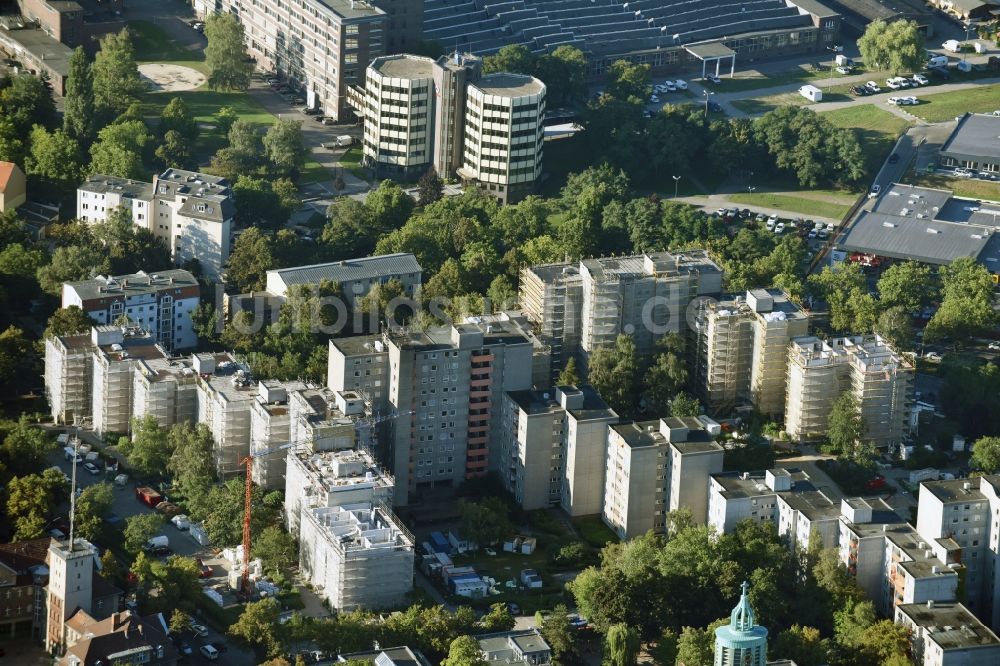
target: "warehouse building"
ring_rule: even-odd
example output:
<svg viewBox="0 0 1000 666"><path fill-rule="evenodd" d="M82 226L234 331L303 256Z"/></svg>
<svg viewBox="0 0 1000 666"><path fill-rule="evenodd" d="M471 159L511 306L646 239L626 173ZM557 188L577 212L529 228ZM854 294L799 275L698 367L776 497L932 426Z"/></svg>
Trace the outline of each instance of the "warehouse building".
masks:
<svg viewBox="0 0 1000 666"><path fill-rule="evenodd" d="M939 152L942 166L961 168L981 172L1000 173L1000 116L992 114L981 114L965 113Z"/></svg>

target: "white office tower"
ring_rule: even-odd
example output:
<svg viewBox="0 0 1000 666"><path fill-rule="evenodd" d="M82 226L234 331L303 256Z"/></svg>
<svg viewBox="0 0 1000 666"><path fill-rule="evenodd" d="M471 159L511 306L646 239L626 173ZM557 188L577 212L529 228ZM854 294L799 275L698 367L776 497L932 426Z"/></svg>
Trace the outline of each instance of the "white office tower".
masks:
<svg viewBox="0 0 1000 666"><path fill-rule="evenodd" d="M373 167L378 178L392 177L398 180L413 180L424 174L430 166L434 138L433 111L435 92L432 75L435 61L427 57L408 55L394 55L377 58L368 66L366 77L366 107L363 150L365 162Z"/></svg>
<svg viewBox="0 0 1000 666"><path fill-rule="evenodd" d="M414 541L412 536L386 507L370 503L360 503L339 506L311 508L303 511L299 534L300 546L300 567L304 578L313 586L314 590L338 612L361 608L370 609L389 608L402 604L413 585Z"/></svg>

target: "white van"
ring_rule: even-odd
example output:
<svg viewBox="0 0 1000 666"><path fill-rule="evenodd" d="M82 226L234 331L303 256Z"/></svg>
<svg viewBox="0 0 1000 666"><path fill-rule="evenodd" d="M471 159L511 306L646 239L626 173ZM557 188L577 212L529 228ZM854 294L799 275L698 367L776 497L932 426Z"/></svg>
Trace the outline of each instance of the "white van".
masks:
<svg viewBox="0 0 1000 666"><path fill-rule="evenodd" d="M336 137L336 145L339 147L346 147L350 146L354 144L354 138L349 135L344 135Z"/></svg>
<svg viewBox="0 0 1000 666"><path fill-rule="evenodd" d="M947 67L948 63L948 57L944 55L937 55L929 58L927 64L927 68L938 67Z"/></svg>
<svg viewBox="0 0 1000 666"><path fill-rule="evenodd" d="M961 51L962 44L957 40L952 39L946 41L942 44L942 48L948 51L953 53L957 53Z"/></svg>

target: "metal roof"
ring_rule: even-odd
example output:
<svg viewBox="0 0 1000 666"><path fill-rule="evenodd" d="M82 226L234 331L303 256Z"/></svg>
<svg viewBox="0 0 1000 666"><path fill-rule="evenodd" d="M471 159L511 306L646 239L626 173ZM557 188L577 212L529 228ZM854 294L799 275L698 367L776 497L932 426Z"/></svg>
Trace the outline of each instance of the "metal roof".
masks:
<svg viewBox="0 0 1000 666"><path fill-rule="evenodd" d="M323 281L330 281L343 284L363 280L369 280L382 277L420 273L422 270L414 255L409 253L392 254L275 270L267 272L269 284L272 277L282 282L285 292L291 285L306 284L319 284Z"/></svg>
<svg viewBox="0 0 1000 666"><path fill-rule="evenodd" d="M940 152L944 156L952 157L958 160L984 162L1000 164L1000 116L967 113L961 119L955 129L945 143Z"/></svg>

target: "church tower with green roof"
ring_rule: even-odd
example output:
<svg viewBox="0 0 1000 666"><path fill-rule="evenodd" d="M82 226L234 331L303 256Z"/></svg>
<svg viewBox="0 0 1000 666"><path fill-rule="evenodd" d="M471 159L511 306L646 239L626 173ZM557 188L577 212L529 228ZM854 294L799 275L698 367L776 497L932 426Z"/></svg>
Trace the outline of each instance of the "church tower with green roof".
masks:
<svg viewBox="0 0 1000 666"><path fill-rule="evenodd" d="M730 624L716 628L715 654L714 666L765 666L767 658L767 629L756 624L755 614L749 603L748 592L749 585L745 581L742 586L742 594L739 602L732 612Z"/></svg>

